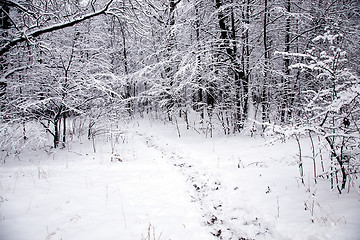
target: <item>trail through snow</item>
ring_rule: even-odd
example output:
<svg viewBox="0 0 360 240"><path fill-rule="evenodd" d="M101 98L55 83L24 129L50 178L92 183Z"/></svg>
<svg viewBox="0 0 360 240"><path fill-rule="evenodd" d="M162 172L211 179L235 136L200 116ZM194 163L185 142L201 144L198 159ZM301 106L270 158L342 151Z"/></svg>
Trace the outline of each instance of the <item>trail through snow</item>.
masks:
<svg viewBox="0 0 360 240"><path fill-rule="evenodd" d="M201 226L201 216L198 210L187 193L187 186L182 175L177 172L161 155L156 149L149 148L135 136L127 136L127 143L121 144L123 162L110 162L110 149L105 145L98 144L97 154L91 153L91 146L73 146L69 152L62 150L57 151L48 155L43 151L32 155L19 155L19 160L3 165L0 169L1 192L0 221L0 240L77 239L148 239L148 234L153 239L208 239L212 237L207 230Z"/></svg>
<svg viewBox="0 0 360 240"><path fill-rule="evenodd" d="M204 223L211 227L211 234L221 239L255 239L274 239L268 227L264 226L261 221L249 206L243 206L239 208L228 209L230 202L235 199L233 194L229 193L222 185L222 178L218 171L214 172L206 168L202 168L198 164L191 161L191 156L184 157L180 155L171 147L167 144L161 146L161 143L155 143L154 138L146 136L138 135L144 138L147 145L160 151L164 157L170 161L187 179L188 184L193 188L189 191L193 201L197 203L202 213ZM240 198L237 198L238 201L244 203L248 201L245 196L240 194ZM232 191L238 191L237 186Z"/></svg>
<svg viewBox="0 0 360 240"><path fill-rule="evenodd" d="M111 142L108 137L96 139L96 153L92 152L91 142L86 139L69 144L68 149L56 150L46 148L24 152L12 158L8 157L0 169L0 240L54 239L73 240L85 239L164 240L207 240L211 239L262 240L302 240L339 239L358 240L360 235L358 226L360 211L359 194L355 191L342 195L329 191L326 180L319 179L317 185L313 184L312 172L306 172L305 186L300 183L297 162L297 147L294 142L272 143L264 139L237 136L206 138L191 131L187 132L182 128L182 138L177 137L177 129L170 125L164 125L146 120L139 120L128 124L126 134L114 136L116 154L122 162L111 162ZM311 160L303 163L306 170L311 169Z"/></svg>
<svg viewBox="0 0 360 240"><path fill-rule="evenodd" d="M359 221L360 211L359 193L355 191L340 195L335 191L329 191L329 182L325 179L318 179L318 183L314 185L312 160L308 157L311 151L309 142L305 139L301 142L304 159L305 179L305 185L302 184L299 175L297 142L290 140L283 143L257 137L236 136L207 138L187 131L182 127L181 138L176 138L177 132L176 127L162 126L145 120L138 124L138 131L148 145L160 151L186 178L190 188L189 193L199 206L204 223L211 227L212 235L220 239L293 239L297 240L338 239L358 240L360 235Z"/></svg>

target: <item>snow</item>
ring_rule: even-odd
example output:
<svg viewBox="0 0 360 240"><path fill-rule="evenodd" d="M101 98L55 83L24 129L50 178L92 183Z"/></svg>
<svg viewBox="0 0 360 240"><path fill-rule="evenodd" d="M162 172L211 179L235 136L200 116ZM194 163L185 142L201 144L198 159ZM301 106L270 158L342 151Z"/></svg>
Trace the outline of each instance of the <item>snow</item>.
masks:
<svg viewBox="0 0 360 240"><path fill-rule="evenodd" d="M72 146L70 151L61 150L48 155L44 152L37 156L19 155L21 161L5 164L1 171L1 206L0 239L14 240L30 239L61 239L141 239L148 234L149 223L151 226L151 237L154 234L162 239L209 239L209 234L206 230L201 228L200 216L186 191L186 184L182 176L176 173L175 169L164 161L156 150L150 149L130 136L129 143L123 144L121 153L124 159L122 163L110 162L110 149L98 143L98 154L91 154L91 146Z"/></svg>
<svg viewBox="0 0 360 240"><path fill-rule="evenodd" d="M214 134L212 139L180 126L181 138L178 137L176 126L147 119L138 119L124 126L125 135L116 143L116 153L123 162L111 162L111 143L107 137L96 137L96 153L92 152L91 142L87 140L78 140L69 144L66 149L25 151L12 158L8 157L0 169L0 239L12 240L37 239L149 239L179 239L320 239L359 239L360 234L359 225L360 208L359 193L355 190L340 195L337 191L330 191L328 180L320 179L314 184L311 159L304 158L305 185L301 183L297 161L297 143L291 139L284 143L274 142L269 138L241 136L226 136ZM302 145L304 157L310 153L309 144L304 140Z"/></svg>

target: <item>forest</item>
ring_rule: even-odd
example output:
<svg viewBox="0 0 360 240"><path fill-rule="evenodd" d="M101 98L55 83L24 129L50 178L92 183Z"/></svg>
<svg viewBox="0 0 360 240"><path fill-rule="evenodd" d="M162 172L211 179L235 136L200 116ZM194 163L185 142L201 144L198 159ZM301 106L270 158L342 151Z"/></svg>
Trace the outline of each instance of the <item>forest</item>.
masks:
<svg viewBox="0 0 360 240"><path fill-rule="evenodd" d="M347 174L358 170L359 158L359 70L360 53L359 14L359 1L308 1L304 0L242 1L136 1L15 1L1 0L1 19L1 133L8 136L7 128L23 126L23 138L26 139L26 122L36 121L52 136L54 148L67 141L67 119L76 117L87 120L89 138L95 134L97 123L116 121L121 118L152 112L173 121L185 121L189 128L193 111L208 123L207 131L211 132L214 127L221 128L224 134L232 134L246 130L264 132L269 129L283 135L295 135L311 134L324 138L341 169L344 189ZM2 145L9 145L9 139L2 137ZM345 169L345 162L351 165L350 169Z"/></svg>
<svg viewBox="0 0 360 240"><path fill-rule="evenodd" d="M112 137L123 122L152 118L175 127L177 137L182 138L185 130L208 138L227 136L275 137L283 143L292 138L297 144L297 166L301 183L305 181L303 142L309 142L313 177L316 181L320 178L329 182L330 188L340 194L360 190L358 181L360 165L360 4L358 0L120 0L0 0L0 143L2 163L10 156L19 154L26 145L36 147L39 142L46 142L53 149L64 149L76 136L85 135L96 153L96 139L106 135Z"/></svg>

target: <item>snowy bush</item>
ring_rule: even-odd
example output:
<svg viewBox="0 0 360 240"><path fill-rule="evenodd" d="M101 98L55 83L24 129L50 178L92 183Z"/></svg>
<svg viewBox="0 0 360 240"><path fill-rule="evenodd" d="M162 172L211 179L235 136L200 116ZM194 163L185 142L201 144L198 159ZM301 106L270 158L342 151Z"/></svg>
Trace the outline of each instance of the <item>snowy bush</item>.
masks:
<svg viewBox="0 0 360 240"><path fill-rule="evenodd" d="M286 135L298 136L303 135L315 134L326 143L326 149L330 154L328 159L330 168L325 174L331 181L331 188L336 187L340 193L345 189L348 182L348 189L358 177L358 173L360 169L360 147L359 143L360 135L360 87L359 76L347 68L346 52L341 50L342 35L334 33L329 29L325 34L319 36L313 39L314 47L306 52L306 54L285 54L303 58L303 62L294 64L289 68L299 69L304 77L304 81L308 81L312 84L307 83L308 89L304 90L305 96L298 118L295 120L296 126L286 130L281 127L276 132ZM321 152L321 147L317 149Z"/></svg>
<svg viewBox="0 0 360 240"><path fill-rule="evenodd" d="M21 150L25 148L32 149L36 149L42 146L46 143L47 139L45 131L41 126L35 122L31 122L25 123L26 122L6 121L0 121L0 144L1 162L5 162L7 157L13 154L18 154Z"/></svg>

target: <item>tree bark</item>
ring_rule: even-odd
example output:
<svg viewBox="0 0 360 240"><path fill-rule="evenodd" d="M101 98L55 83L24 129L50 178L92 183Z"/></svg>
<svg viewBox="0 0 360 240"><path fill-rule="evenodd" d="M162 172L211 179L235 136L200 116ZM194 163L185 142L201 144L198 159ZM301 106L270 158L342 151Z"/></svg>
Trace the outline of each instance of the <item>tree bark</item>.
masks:
<svg viewBox="0 0 360 240"><path fill-rule="evenodd" d="M282 99L281 114L281 122L284 123L292 116L289 116L290 111L289 100L289 95L290 68L289 70L290 64L290 57L285 55L284 60L284 77L282 77L282 80L281 85L283 89ZM286 11L287 17L286 15L285 32L285 51L286 53L290 53L291 22L291 0L286 0L285 5Z"/></svg>
<svg viewBox="0 0 360 240"><path fill-rule="evenodd" d="M262 121L263 123L267 121L268 121L268 107L269 109L268 103L268 99L267 95L268 89L267 91L268 80L269 60L270 60L267 31L268 19L268 0L264 0L264 7L263 28L263 34L264 54L264 75L263 86L261 95L262 111ZM264 126L263 129L264 131Z"/></svg>
<svg viewBox="0 0 360 240"><path fill-rule="evenodd" d="M203 109L202 105L203 101L203 85L201 73L200 74L199 68L201 63L200 50L201 49L200 42L200 26L201 26L200 22L199 5L195 3L195 12L196 18L195 27L196 39L197 53L196 60L197 68L196 81L199 87L198 88L195 94L196 94L195 98L196 105L194 109L199 110L200 107L200 116L202 120L203 118Z"/></svg>
<svg viewBox="0 0 360 240"><path fill-rule="evenodd" d="M243 33L243 43L242 62L243 68L241 76L242 85L243 97L243 104L242 108L243 108L242 114L240 117L240 127L242 128L244 127L244 123L247 119L248 115L248 108L249 102L248 104L249 96L249 89L250 67L250 56L249 35L249 28L246 28L244 32ZM249 26L250 22L250 6L251 2L252 1L248 0L246 4L246 7L244 8L245 12L243 12L243 19L246 25Z"/></svg>
<svg viewBox="0 0 360 240"><path fill-rule="evenodd" d="M62 142L65 146L66 138L66 130L67 132L66 124L67 116L66 118L66 113L64 113L63 116L63 133L62 138Z"/></svg>
<svg viewBox="0 0 360 240"><path fill-rule="evenodd" d="M54 134L53 138L54 138L53 140L54 148L57 148L59 144L60 139L59 126L59 119L54 119Z"/></svg>

